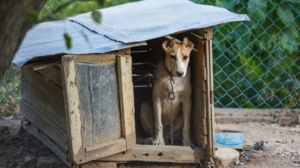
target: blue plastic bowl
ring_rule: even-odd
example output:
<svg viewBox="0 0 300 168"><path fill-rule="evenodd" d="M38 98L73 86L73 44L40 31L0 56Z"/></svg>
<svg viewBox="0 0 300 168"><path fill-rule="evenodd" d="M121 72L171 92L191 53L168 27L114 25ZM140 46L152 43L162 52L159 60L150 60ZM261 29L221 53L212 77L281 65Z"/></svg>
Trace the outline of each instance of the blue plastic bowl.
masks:
<svg viewBox="0 0 300 168"><path fill-rule="evenodd" d="M233 131L224 131L220 132L215 132L215 139L216 147L220 147L237 148L242 148L243 142L243 137L244 133L243 132Z"/></svg>

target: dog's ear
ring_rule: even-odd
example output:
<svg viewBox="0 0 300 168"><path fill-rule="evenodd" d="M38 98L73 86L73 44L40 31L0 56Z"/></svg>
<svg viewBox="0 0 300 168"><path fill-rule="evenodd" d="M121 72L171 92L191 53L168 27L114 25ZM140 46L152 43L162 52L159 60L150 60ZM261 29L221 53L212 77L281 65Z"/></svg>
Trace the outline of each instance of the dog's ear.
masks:
<svg viewBox="0 0 300 168"><path fill-rule="evenodd" d="M183 44L190 52L194 47L194 45L191 41L190 42L186 36L183 40Z"/></svg>
<svg viewBox="0 0 300 168"><path fill-rule="evenodd" d="M176 42L176 40L174 37L172 40L168 40L164 41L162 45L164 50L166 51L173 47Z"/></svg>

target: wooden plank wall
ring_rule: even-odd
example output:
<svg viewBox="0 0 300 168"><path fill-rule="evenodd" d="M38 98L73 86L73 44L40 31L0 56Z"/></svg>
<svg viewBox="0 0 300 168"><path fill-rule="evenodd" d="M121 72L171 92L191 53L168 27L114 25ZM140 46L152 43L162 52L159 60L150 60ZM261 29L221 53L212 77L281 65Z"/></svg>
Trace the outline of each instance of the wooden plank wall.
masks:
<svg viewBox="0 0 300 168"><path fill-rule="evenodd" d="M28 120L29 124L24 125L25 129L39 139L67 164L70 164L68 157L67 159L68 147L67 126L66 122L64 106L63 93L62 88L58 85L49 79L49 74L41 74L31 69L29 65L27 67L21 69L21 92L22 98L20 104L21 108L21 112L24 118L24 120Z"/></svg>
<svg viewBox="0 0 300 168"><path fill-rule="evenodd" d="M38 139L43 142L44 146L45 145L51 150L63 161L69 166L71 165L70 161L67 155L68 154L68 150L61 146L57 143L51 138L49 136L51 135L47 135L32 123L25 118L25 119L22 120L27 122L23 122L23 127L26 131L30 133Z"/></svg>
<svg viewBox="0 0 300 168"><path fill-rule="evenodd" d="M215 150L214 143L215 139L214 130L214 101L213 88L214 90L213 83L213 61L212 42L212 27L210 27L205 29L205 34L204 34L206 39L205 46L205 56L207 59L205 63L206 63L207 71L207 80L206 84L207 88L207 126L208 137L207 152L208 157L214 156Z"/></svg>

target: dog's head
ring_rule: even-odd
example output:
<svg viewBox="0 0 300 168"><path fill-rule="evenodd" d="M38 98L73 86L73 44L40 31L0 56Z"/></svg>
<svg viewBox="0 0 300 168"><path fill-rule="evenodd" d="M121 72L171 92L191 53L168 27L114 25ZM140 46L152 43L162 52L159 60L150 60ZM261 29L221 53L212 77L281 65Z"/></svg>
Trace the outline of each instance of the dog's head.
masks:
<svg viewBox="0 0 300 168"><path fill-rule="evenodd" d="M194 46L194 45L191 41L190 42L186 36L183 40L182 44L176 43L176 39L174 38L171 40L164 41L162 45L166 53L166 57L165 62L167 69L171 72L173 76L184 77L186 74L190 57L190 54Z"/></svg>

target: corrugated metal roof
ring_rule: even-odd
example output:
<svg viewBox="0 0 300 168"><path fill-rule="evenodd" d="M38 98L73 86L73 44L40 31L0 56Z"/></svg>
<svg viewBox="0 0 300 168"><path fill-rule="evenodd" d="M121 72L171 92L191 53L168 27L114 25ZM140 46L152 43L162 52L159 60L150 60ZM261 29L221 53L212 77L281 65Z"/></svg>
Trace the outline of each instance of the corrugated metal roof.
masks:
<svg viewBox="0 0 300 168"><path fill-rule="evenodd" d="M207 5L202 5L196 4L188 0L146 0L144 1L136 2L99 10L102 15L102 20L100 25L93 21L90 13L82 14L67 19L83 25L93 31L107 36L112 39L126 43L139 42L148 40L185 30L204 28L224 23L236 21L249 21L248 15L244 14L241 15L233 13L223 8Z"/></svg>
<svg viewBox="0 0 300 168"><path fill-rule="evenodd" d="M199 5L187 0L146 0L143 1L125 4L109 8L101 9L102 19L101 24L94 22L90 13L81 14L64 20L38 24L28 31L13 61L17 65L21 66L34 57L38 57L61 54L80 54L103 53L135 46L146 45L144 41L181 31L208 27L224 23L236 21L249 21L248 15L241 15L230 12L223 8L206 5ZM72 48L68 50L63 36L66 32L72 39ZM87 43L85 36L89 37Z"/></svg>
<svg viewBox="0 0 300 168"><path fill-rule="evenodd" d="M23 65L28 61L35 57L39 57L51 55L64 54L79 54L100 53L104 53L116 50L128 48L135 46L147 45L145 42L139 43L126 44L112 40L104 36L91 31L88 29L76 23L66 20L60 20L62 21L47 22L39 24L30 29L27 33L21 44L19 49L15 55L13 62L14 63L19 66ZM72 41L72 48L69 50L67 49L64 38L64 33L66 33L71 37ZM86 42L85 36L89 39Z"/></svg>

